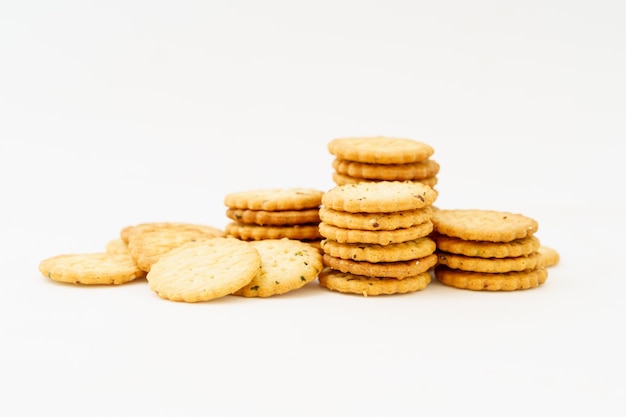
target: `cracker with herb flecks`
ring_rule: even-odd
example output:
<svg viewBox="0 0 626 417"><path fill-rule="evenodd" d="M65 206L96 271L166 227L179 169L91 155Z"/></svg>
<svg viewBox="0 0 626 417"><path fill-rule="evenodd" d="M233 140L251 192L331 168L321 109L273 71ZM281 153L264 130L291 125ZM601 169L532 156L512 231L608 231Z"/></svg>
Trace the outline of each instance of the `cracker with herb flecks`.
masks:
<svg viewBox="0 0 626 417"><path fill-rule="evenodd" d="M320 244L322 251L336 258L349 259L355 261L362 261L374 263L383 262L407 261L421 258L433 254L436 249L436 245L434 241L428 237L424 237L412 240L395 244L385 245L362 243L340 243L336 241L328 239L322 240Z"/></svg>
<svg viewBox="0 0 626 417"><path fill-rule="evenodd" d="M283 238L284 239L269 239L249 242L259 253L261 257L261 266L251 282L233 293L235 295L247 297L267 297L284 294L301 288L308 284L316 279L323 266L321 253L309 244L301 241Z"/></svg>
<svg viewBox="0 0 626 417"><path fill-rule="evenodd" d="M320 222L318 207L310 209L273 211L242 209L226 209L226 216L232 220L241 223L254 224L263 226L267 225L274 226L280 226L318 223Z"/></svg>
<svg viewBox="0 0 626 417"><path fill-rule="evenodd" d="M399 294L410 293L422 290L427 287L431 280L430 272L426 272L400 280L393 278L369 277L346 273L327 267L320 272L318 279L321 286L332 291L348 294L356 294L366 296L373 296Z"/></svg>
<svg viewBox="0 0 626 417"><path fill-rule="evenodd" d="M321 204L321 199L324 192L320 190L309 188L272 188L268 189L256 189L230 193L225 196L224 201L224 205L232 209L242 209L272 211L297 210L316 208Z"/></svg>
<svg viewBox="0 0 626 417"><path fill-rule="evenodd" d="M494 273L476 272L453 269L441 265L435 268L435 277L445 285L461 289L466 289L476 291L514 291L535 288L545 283L548 276L547 270L543 267L539 267L527 270L502 273Z"/></svg>
<svg viewBox="0 0 626 417"><path fill-rule="evenodd" d="M385 180L383 180L362 178L349 176L350 175L341 174L333 170L332 175L332 181L337 185L348 185L360 183L365 182L380 182ZM434 189L438 182L437 176L436 176L412 180L412 182L416 182L425 185L429 186Z"/></svg>
<svg viewBox="0 0 626 417"><path fill-rule="evenodd" d="M343 211L334 210L327 207L320 207L319 212L320 220L327 224L346 229L361 230L393 230L410 227L422 224L430 220L432 215L432 210L430 205L422 208L413 210L389 212L367 213L354 213Z"/></svg>
<svg viewBox="0 0 626 417"><path fill-rule="evenodd" d="M42 275L55 281L74 284L97 285L114 285L123 284L145 276L145 272L137 266L128 254L115 254L103 252L104 253L64 254L51 257L40 262L39 269Z"/></svg>
<svg viewBox="0 0 626 417"><path fill-rule="evenodd" d="M362 261L355 261L348 259L337 258L325 253L323 256L324 266L346 273L364 276L402 279L428 271L437 264L437 255L433 254L427 255L422 258L405 261L381 262L373 263Z"/></svg>
<svg viewBox="0 0 626 417"><path fill-rule="evenodd" d="M400 243L428 236L433 229L433 225L430 220L419 225L407 228L392 230L382 230L376 231L348 229L340 228L321 222L319 225L319 232L325 238L333 240L342 243L367 243L385 245Z"/></svg>
<svg viewBox="0 0 626 417"><path fill-rule="evenodd" d="M413 139L389 137L385 136L374 136L372 137L360 137L338 138L332 140L327 144L327 148L330 153L341 159L366 163L381 164L401 164L419 162L427 159L434 154L434 150L430 145Z"/></svg>
<svg viewBox="0 0 626 417"><path fill-rule="evenodd" d="M435 161L431 159L413 163L395 164L376 164L359 162L336 158L331 165L337 173L353 177L367 179L391 181L412 181L436 176L440 169L440 165Z"/></svg>

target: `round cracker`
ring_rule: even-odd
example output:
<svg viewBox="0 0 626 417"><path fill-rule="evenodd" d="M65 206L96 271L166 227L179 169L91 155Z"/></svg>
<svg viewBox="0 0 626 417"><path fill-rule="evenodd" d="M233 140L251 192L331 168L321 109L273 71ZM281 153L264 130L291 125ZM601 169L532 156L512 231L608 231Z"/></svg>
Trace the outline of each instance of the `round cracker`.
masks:
<svg viewBox="0 0 626 417"><path fill-rule="evenodd" d="M297 210L316 208L321 204L321 199L324 192L320 190L309 188L293 188L277 189L257 189L231 193L226 195L224 199L224 203L228 208L237 209L262 210L270 211Z"/></svg>
<svg viewBox="0 0 626 417"><path fill-rule="evenodd" d="M150 287L161 298L174 301L193 302L208 301L231 294L249 283L254 277L261 266L261 257L258 251L247 242L228 237L217 237L203 241L188 243L171 250L162 256L152 267L146 277Z"/></svg>
<svg viewBox="0 0 626 417"><path fill-rule="evenodd" d="M338 138L331 140L327 145L328 151L337 158L366 163L387 164L401 164L419 162L427 159L434 154L434 148L427 144L413 139L380 136L372 137L360 137Z"/></svg>
<svg viewBox="0 0 626 417"><path fill-rule="evenodd" d="M387 262L406 261L421 258L434 253L436 249L436 245L434 241L428 237L423 237L417 239L395 244L385 245L361 243L341 243L328 239L321 240L321 247L324 253L326 253L337 258L348 259L355 261L362 261L374 263L381 262Z"/></svg>
<svg viewBox="0 0 626 417"><path fill-rule="evenodd" d="M430 220L419 225L408 228L393 230L370 231L364 230L354 230L341 228L321 222L319 225L319 231L322 236L328 239L334 240L340 243L367 243L385 245L400 243L428 236L433 231L433 225Z"/></svg>
<svg viewBox="0 0 626 417"><path fill-rule="evenodd" d="M526 255L516 257L500 258L488 258L472 257L438 251L439 264L454 269L469 271L491 273L502 273L516 271L522 271L536 268L541 265L542 258L540 254L536 252Z"/></svg>
<svg viewBox="0 0 626 417"><path fill-rule="evenodd" d="M320 207L319 212L320 220L326 223L340 228L362 230L394 230L402 228L407 228L421 224L431 219L432 213L430 205L422 208L413 210L375 213L353 213L335 210L325 207Z"/></svg>
<svg viewBox="0 0 626 417"><path fill-rule="evenodd" d="M548 275L547 271L544 267L540 267L530 270L502 273L493 273L475 272L452 269L442 265L435 267L435 277L445 285L461 289L465 289L477 291L510 291L528 289L537 287L543 284L547 279Z"/></svg>
<svg viewBox="0 0 626 417"><path fill-rule="evenodd" d="M233 293L235 295L247 297L267 297L284 294L291 291L299 289L316 279L323 266L320 251L303 241L284 239L272 239L249 242L259 253L261 257L261 267L251 282Z"/></svg>
<svg viewBox="0 0 626 417"><path fill-rule="evenodd" d="M373 296L399 294L415 292L426 288L431 281L431 277L429 272L425 272L416 276L408 277L401 280L393 278L367 277L338 271L328 267L323 269L319 275L318 280L321 286L330 290L350 294L357 294L365 296Z"/></svg>
<svg viewBox="0 0 626 417"><path fill-rule="evenodd" d="M356 261L334 257L328 254L323 255L324 266L346 273L364 276L402 279L420 274L429 270L437 264L437 255L433 254L421 258L408 261L383 262L373 263L362 261Z"/></svg>
<svg viewBox="0 0 626 417"><path fill-rule="evenodd" d="M58 282L91 285L117 285L126 283L145 276L145 272L139 268L128 254L105 253L67 254L63 254L48 258L40 262L39 269L43 276Z"/></svg>
<svg viewBox="0 0 626 417"><path fill-rule="evenodd" d="M439 209L433 211L432 219L435 232L452 237L456 237L467 240L498 242L508 242L534 234L538 229L538 221L521 214L500 211L473 209Z"/></svg>
<svg viewBox="0 0 626 417"><path fill-rule="evenodd" d="M333 210L356 213L363 212L372 213L393 212L420 209L433 204L437 197L437 192L430 187L420 183L407 181L403 182L397 181L381 181L379 182L365 182L340 186L337 186L326 192L322 198L322 205Z"/></svg>
<svg viewBox="0 0 626 417"><path fill-rule="evenodd" d="M377 180L396 181L419 180L425 178L430 178L436 176L440 169L439 163L431 159L413 163L397 164L379 164L365 163L336 158L331 165L338 173L352 177Z"/></svg>

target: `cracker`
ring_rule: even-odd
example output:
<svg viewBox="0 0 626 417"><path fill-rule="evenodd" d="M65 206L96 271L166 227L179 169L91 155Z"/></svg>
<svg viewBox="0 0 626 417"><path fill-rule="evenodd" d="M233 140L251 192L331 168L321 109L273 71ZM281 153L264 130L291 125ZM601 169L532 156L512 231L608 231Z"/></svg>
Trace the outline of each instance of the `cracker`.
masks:
<svg viewBox="0 0 626 417"><path fill-rule="evenodd" d="M192 303L212 300L231 294L249 283L255 276L261 266L261 257L258 251L247 242L227 237L216 237L204 241L187 243L170 251L162 256L152 267L146 277L150 287L161 298L173 301L180 301Z"/></svg>
<svg viewBox="0 0 626 417"><path fill-rule="evenodd" d="M333 210L358 213L363 212L372 213L391 212L420 209L430 205L436 200L437 193L429 186L414 182L380 181L381 182L361 183L337 186L326 192L322 198L322 205Z"/></svg>
<svg viewBox="0 0 626 417"><path fill-rule="evenodd" d="M43 276L58 282L91 285L117 285L126 283L145 276L145 272L139 269L128 254L115 254L103 252L105 253L63 254L48 258L40 262L39 269Z"/></svg>
<svg viewBox="0 0 626 417"><path fill-rule="evenodd" d="M428 236L433 231L433 224L430 220L421 224L412 227L393 230L370 231L366 230L357 230L341 228L321 222L319 225L319 232L324 238L336 241L340 243L367 243L385 245L400 243L409 241Z"/></svg>
<svg viewBox="0 0 626 417"><path fill-rule="evenodd" d="M342 228L348 229L365 230L394 230L402 228L407 228L424 223L430 220L432 215L432 211L430 205L420 209L394 212L372 213L353 213L335 210L325 207L320 207L319 212L320 220L328 224Z"/></svg>
<svg viewBox="0 0 626 417"><path fill-rule="evenodd" d="M261 257L261 267L251 282L233 293L235 295L247 297L267 297L284 294L291 291L299 289L315 280L323 267L321 254L318 250L301 241L286 239L269 239L249 242L259 253Z"/></svg>
<svg viewBox="0 0 626 417"><path fill-rule="evenodd" d="M285 189L257 189L238 192L227 194L224 199L224 203L228 208L235 209L263 210L268 211L297 210L316 208L321 204L321 199L324 192L320 190L309 188L287 188Z"/></svg>
<svg viewBox="0 0 626 417"><path fill-rule="evenodd" d="M477 291L510 291L528 289L537 287L543 284L547 280L548 274L544 266L529 270L504 273L490 273L466 271L451 269L440 265L435 268L435 277L444 284L452 287Z"/></svg>
<svg viewBox="0 0 626 417"><path fill-rule="evenodd" d="M542 266L547 267L551 267L557 265L560 261L560 256L559 252L555 249L547 246L541 245L538 250L538 251L541 256L541 260Z"/></svg>
<svg viewBox="0 0 626 417"><path fill-rule="evenodd" d="M407 277L414 276L430 270L437 264L437 254L428 255L422 258L406 261L384 262L373 263L362 261L356 261L334 257L328 254L323 255L324 266L346 273L364 276L403 279Z"/></svg>
<svg viewBox="0 0 626 417"><path fill-rule="evenodd" d="M434 253L436 249L436 245L434 241L428 237L423 237L417 239L395 244L385 245L361 243L340 243L334 240L326 239L321 241L321 247L324 253L326 253L337 258L348 259L355 261L362 261L375 263L380 262L385 262L406 261L421 258Z"/></svg>
<svg viewBox="0 0 626 417"><path fill-rule="evenodd" d="M223 230L209 225L188 223L172 222L150 222L148 223L144 223L128 226L122 229L120 233L120 237L126 244L135 235L152 231L164 230L173 231L196 230L201 232L206 235L213 237L223 237L225 234Z"/></svg>
<svg viewBox="0 0 626 417"><path fill-rule="evenodd" d="M272 211L260 210L238 209L227 209L226 216L232 220L242 223L247 223L261 225L270 225L274 226L291 225L313 223L319 223L320 220L318 207L311 209L294 210Z"/></svg>
<svg viewBox="0 0 626 417"><path fill-rule="evenodd" d="M456 237L467 240L498 242L509 242L517 239L521 239L533 234L539 229L537 221L522 214L498 211L471 209L457 209L453 210L447 209L439 209L433 211L432 219L435 232L452 237Z"/></svg>
<svg viewBox="0 0 626 417"><path fill-rule="evenodd" d="M327 145L328 151L337 158L366 163L385 164L401 164L419 162L427 159L434 154L434 149L429 145L425 143L411 139L380 136L373 137L363 137L337 138L330 141Z"/></svg>
<svg viewBox="0 0 626 417"><path fill-rule="evenodd" d="M364 182L379 182L384 180L370 179L350 176L339 173L335 171L336 172L332 172L332 178L333 182L337 185L346 185L359 183ZM412 180L412 182L417 182L426 185L430 186L432 189L438 182L437 176L430 177Z"/></svg>
<svg viewBox="0 0 626 417"><path fill-rule="evenodd" d="M116 238L111 240L106 244L105 249L107 253L114 254L123 254L130 255L129 251L128 246L121 238Z"/></svg>
<svg viewBox="0 0 626 417"><path fill-rule="evenodd" d="M431 277L429 272L425 272L415 276L405 278L401 280L393 278L368 277L345 273L326 267L320 273L318 279L320 285L325 288L342 293L353 294L357 294L365 296L373 296L399 294L415 292L426 288L431 281Z"/></svg>
<svg viewBox="0 0 626 417"><path fill-rule="evenodd" d="M367 179L393 181L399 181L416 180L433 177L437 175L440 169L439 163L432 159L428 159L420 162L400 164L380 164L364 163L337 158L333 161L332 166L337 173L353 177Z"/></svg>
<svg viewBox="0 0 626 417"><path fill-rule="evenodd" d="M514 257L528 255L537 251L540 247L540 242L538 238L532 235L524 238L513 240L509 242L498 242L476 241L466 240L434 233L430 236L436 243L439 250L451 253L473 257L490 258L499 258Z"/></svg>
<svg viewBox="0 0 626 417"><path fill-rule="evenodd" d="M129 237L128 248L131 256L139 268L147 272L151 269L152 265L158 261L161 256L173 249L181 246L186 243L210 239L216 237L211 234L206 234L203 230L190 228L165 227L167 228L156 229L133 234Z"/></svg>
<svg viewBox="0 0 626 417"><path fill-rule="evenodd" d="M278 239L285 238L297 240L317 240L322 238L317 224L287 225L289 226L265 226L235 222L231 222L227 224L225 229L228 236L234 237L243 240L249 241L269 239Z"/></svg>
<svg viewBox="0 0 626 417"><path fill-rule="evenodd" d="M536 268L541 265L542 259L538 252L527 255L503 258L486 258L472 257L438 251L439 264L447 266L450 268L468 271L492 273L502 273L516 271L522 271Z"/></svg>

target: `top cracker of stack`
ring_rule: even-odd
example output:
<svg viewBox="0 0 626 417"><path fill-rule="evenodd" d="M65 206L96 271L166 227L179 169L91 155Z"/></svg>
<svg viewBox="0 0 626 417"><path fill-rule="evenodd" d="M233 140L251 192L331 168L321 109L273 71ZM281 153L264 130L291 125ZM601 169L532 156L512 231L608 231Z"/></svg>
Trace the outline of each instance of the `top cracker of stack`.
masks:
<svg viewBox="0 0 626 417"><path fill-rule="evenodd" d="M418 182L433 187L437 184L437 175L441 166L430 157L434 154L434 149L427 144L410 139L387 137L378 137L348 138L340 138L334 139L328 143L328 150L335 158L332 164L333 168L333 180L337 185L352 184L359 182L398 181L409 181Z"/></svg>

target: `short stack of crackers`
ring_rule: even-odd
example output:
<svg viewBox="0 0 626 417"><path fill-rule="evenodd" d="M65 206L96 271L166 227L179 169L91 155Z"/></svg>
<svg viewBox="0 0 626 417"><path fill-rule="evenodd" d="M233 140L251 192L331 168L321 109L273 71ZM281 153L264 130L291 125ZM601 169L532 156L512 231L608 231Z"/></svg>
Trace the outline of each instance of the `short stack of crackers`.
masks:
<svg viewBox="0 0 626 417"><path fill-rule="evenodd" d="M227 224L225 228L226 235L246 241L252 241L287 238L317 244L321 238L318 228L320 220L319 213L323 191L310 188L289 188L279 189L269 188L267 189L255 189L231 193L225 196L224 203L227 208L226 215L232 221Z"/></svg>
<svg viewBox="0 0 626 417"><path fill-rule="evenodd" d="M432 158L435 149L428 144L411 139L376 136L375 137L351 138L337 138L330 141L327 146L329 152L336 157L332 163L333 169L332 178L335 184L340 185L362 182L393 181L414 181L433 187L438 183L437 175L440 169L439 163Z"/></svg>
<svg viewBox="0 0 626 417"><path fill-rule="evenodd" d="M490 210L464 209L447 210L441 209L433 212L434 233L430 236L435 240L437 246L438 264L435 269L435 277L445 285L463 289L493 291L508 291L534 288L544 283L548 275L546 268L557 261L544 255L539 239L535 236L539 222L522 214Z"/></svg>

